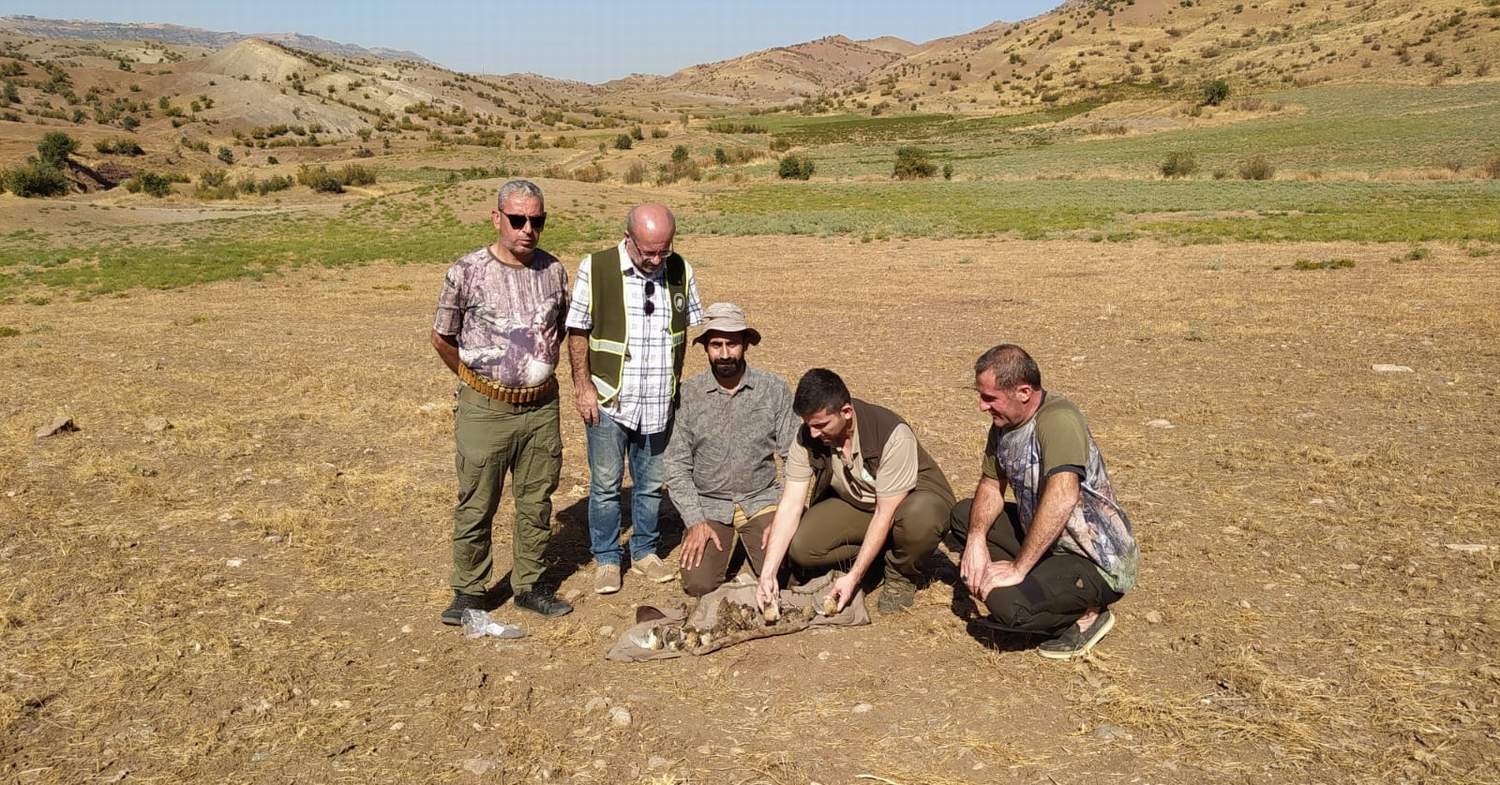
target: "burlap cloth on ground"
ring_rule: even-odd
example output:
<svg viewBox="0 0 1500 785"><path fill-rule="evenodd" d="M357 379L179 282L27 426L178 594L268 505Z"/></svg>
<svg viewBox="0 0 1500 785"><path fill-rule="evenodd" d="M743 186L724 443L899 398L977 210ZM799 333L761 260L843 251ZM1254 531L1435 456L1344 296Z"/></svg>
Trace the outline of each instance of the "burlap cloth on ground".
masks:
<svg viewBox="0 0 1500 785"><path fill-rule="evenodd" d="M813 626L854 626L870 624L870 618L864 604L864 591L859 591L843 610L833 615L824 615L817 609L832 583L840 574L831 573L794 588L780 590L779 599L783 618L776 624L717 635L707 644L675 651L647 648L644 644L652 630L662 631L670 627L681 629L685 625L702 630L715 629L722 600L755 608L756 586L727 584L702 597L689 616L685 606L662 608L643 606L637 609L637 623L625 629L606 654L609 660L628 662L667 659L690 655L701 656L745 641L797 632ZM804 609L815 609L809 620L804 614Z"/></svg>

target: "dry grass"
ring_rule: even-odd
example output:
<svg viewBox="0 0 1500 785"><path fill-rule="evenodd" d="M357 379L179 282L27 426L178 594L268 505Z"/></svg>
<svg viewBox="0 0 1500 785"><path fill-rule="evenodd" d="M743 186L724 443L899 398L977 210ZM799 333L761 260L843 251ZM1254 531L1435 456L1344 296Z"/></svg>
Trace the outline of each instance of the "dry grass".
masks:
<svg viewBox="0 0 1500 785"><path fill-rule="evenodd" d="M675 600L674 589L629 581L617 597L594 597L587 570L566 577L579 611L553 623L499 611L528 629L522 641L470 643L435 622L445 597L452 462L447 380L423 338L442 264L298 273L276 283L228 283L93 302L0 306L0 323L49 325L0 342L10 387L0 410L0 779L72 783L116 776L167 781L473 781L464 761L490 761L497 781L728 783L882 782L915 783L1074 782L1107 770L1156 781L1494 782L1500 676L1489 656L1500 637L1493 548L1468 553L1444 544L1492 545L1500 495L1489 476L1495 436L1493 265L1458 248L1433 244L1429 258L1400 262L1410 247L1343 244L1168 246L1145 243L805 240L683 237L707 300L735 299L767 337L750 361L792 378L814 364L837 368L858 392L903 412L961 490L973 483L984 435L964 370L985 345L1015 338L1036 352L1048 384L1086 411L1146 549L1141 586L1119 606L1121 625L1088 661L1059 665L970 636L951 612L952 588L939 581L922 588L913 611L866 628L785 636L695 659L636 665L606 663L603 625L623 630L635 604ZM563 563L582 550L583 437L574 417L565 414L565 470L556 500ZM1358 266L1327 275L1271 270L1300 258L1353 258ZM65 409L82 431L37 442L31 432ZM590 698L630 709L631 725L617 728ZM509 564L508 502L496 538L497 565ZM1373 374L1371 364L1412 365L1414 374ZM784 273L787 255L799 259L795 288ZM147 431L150 416L168 417L172 429Z"/></svg>

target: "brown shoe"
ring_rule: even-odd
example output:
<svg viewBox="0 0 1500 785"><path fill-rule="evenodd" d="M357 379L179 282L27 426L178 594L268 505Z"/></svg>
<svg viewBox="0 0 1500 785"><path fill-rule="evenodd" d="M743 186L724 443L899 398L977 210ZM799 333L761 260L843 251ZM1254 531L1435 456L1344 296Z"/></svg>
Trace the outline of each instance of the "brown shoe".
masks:
<svg viewBox="0 0 1500 785"><path fill-rule="evenodd" d="M619 564L602 564L596 567L594 578L595 591L599 594L610 594L618 592L621 587L621 570Z"/></svg>
<svg viewBox="0 0 1500 785"><path fill-rule="evenodd" d="M641 575L652 582L661 583L669 582L675 579L677 575L677 569L656 555L652 554L631 563L630 572Z"/></svg>

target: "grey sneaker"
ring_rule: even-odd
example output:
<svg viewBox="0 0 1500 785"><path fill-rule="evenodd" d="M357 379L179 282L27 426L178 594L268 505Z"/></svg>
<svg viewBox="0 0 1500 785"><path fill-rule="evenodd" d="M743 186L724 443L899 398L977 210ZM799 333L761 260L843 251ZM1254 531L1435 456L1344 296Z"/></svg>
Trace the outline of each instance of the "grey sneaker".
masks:
<svg viewBox="0 0 1500 785"><path fill-rule="evenodd" d="M677 569L653 553L640 559L633 561L630 569L632 573L640 574L650 581L658 583L665 583L674 580L677 576Z"/></svg>
<svg viewBox="0 0 1500 785"><path fill-rule="evenodd" d="M900 612L910 608L914 605L916 588L912 581L907 577L893 570L886 570L884 584L877 606L878 611L885 615Z"/></svg>
<svg viewBox="0 0 1500 785"><path fill-rule="evenodd" d="M1038 647L1038 652L1043 658L1066 660L1084 656L1112 629L1114 622L1113 614L1106 608L1098 614L1094 622L1087 629L1082 630L1075 624L1069 625L1065 631L1055 638L1042 642Z"/></svg>
<svg viewBox="0 0 1500 785"><path fill-rule="evenodd" d="M618 592L621 587L621 570L619 564L601 564L596 567L594 578L595 591L599 594L610 594Z"/></svg>

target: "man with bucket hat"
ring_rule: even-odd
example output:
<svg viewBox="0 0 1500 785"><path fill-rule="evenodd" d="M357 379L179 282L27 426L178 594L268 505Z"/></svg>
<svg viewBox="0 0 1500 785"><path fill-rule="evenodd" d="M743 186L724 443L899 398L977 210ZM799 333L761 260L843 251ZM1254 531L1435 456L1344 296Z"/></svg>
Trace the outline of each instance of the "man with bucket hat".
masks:
<svg viewBox="0 0 1500 785"><path fill-rule="evenodd" d="M680 406L666 455L666 471L670 497L687 527L679 553L683 588L691 596L703 596L723 583L738 540L742 543L751 570L758 574L763 561L765 538L782 490L777 480L776 457L784 459L801 421L794 414L789 386L776 375L746 365L746 348L760 344L761 334L748 325L743 309L731 303L715 303L704 311L703 331L693 342L704 346L710 369L687 380L681 386Z"/></svg>

